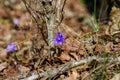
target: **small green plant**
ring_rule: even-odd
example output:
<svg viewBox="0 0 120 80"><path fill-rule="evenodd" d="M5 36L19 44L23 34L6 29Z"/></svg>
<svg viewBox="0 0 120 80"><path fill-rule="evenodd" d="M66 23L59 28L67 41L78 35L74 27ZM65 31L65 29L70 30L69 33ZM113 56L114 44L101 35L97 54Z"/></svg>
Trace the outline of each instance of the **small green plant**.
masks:
<svg viewBox="0 0 120 80"><path fill-rule="evenodd" d="M96 0L94 0L94 10L93 14L94 18L93 23L94 26L93 27L94 32L98 32L99 30L99 29L96 16L96 11L97 7L96 9L97 4L96 6Z"/></svg>

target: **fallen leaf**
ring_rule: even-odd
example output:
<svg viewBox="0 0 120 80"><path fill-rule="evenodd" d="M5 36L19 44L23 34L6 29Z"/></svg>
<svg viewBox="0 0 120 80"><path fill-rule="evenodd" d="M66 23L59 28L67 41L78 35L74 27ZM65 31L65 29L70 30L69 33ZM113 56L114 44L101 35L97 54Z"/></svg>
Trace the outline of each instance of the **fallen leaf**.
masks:
<svg viewBox="0 0 120 80"><path fill-rule="evenodd" d="M19 64L18 69L22 75L23 74L27 73L31 70L29 68L21 65L20 66Z"/></svg>
<svg viewBox="0 0 120 80"><path fill-rule="evenodd" d="M0 60L4 59L8 56L7 55L6 49L2 49L1 51L0 49Z"/></svg>
<svg viewBox="0 0 120 80"><path fill-rule="evenodd" d="M120 80L120 74L116 74L112 79L109 80Z"/></svg>
<svg viewBox="0 0 120 80"><path fill-rule="evenodd" d="M16 69L11 66L7 66L9 67L2 72L7 76L16 76L17 75L17 71L15 70Z"/></svg>
<svg viewBox="0 0 120 80"><path fill-rule="evenodd" d="M105 45L105 49L108 53L109 52L113 49L113 43L111 42L110 42Z"/></svg>
<svg viewBox="0 0 120 80"><path fill-rule="evenodd" d="M61 54L60 58L61 60L66 61L70 60L70 56L69 56L67 51L65 51Z"/></svg>
<svg viewBox="0 0 120 80"><path fill-rule="evenodd" d="M0 71L1 71L7 67L8 66L7 62L4 62L0 64Z"/></svg>
<svg viewBox="0 0 120 80"><path fill-rule="evenodd" d="M72 57L73 58L78 61L79 59L78 55L76 53L72 52L70 54Z"/></svg>
<svg viewBox="0 0 120 80"><path fill-rule="evenodd" d="M96 45L94 50L97 52L102 53L105 51L105 47L101 45Z"/></svg>
<svg viewBox="0 0 120 80"><path fill-rule="evenodd" d="M72 71L73 72L69 73L69 77L68 77L64 80L79 80L77 79L79 75L77 71L75 70L77 69L72 69Z"/></svg>
<svg viewBox="0 0 120 80"><path fill-rule="evenodd" d="M77 51L79 48L79 42L75 41L73 38L70 38L66 39L66 41L64 45L62 47L63 50L72 51Z"/></svg>

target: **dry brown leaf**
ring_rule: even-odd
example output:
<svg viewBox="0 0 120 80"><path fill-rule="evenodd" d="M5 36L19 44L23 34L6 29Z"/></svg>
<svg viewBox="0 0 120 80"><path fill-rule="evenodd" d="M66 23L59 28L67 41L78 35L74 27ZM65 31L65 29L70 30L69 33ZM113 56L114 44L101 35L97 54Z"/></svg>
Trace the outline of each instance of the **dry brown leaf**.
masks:
<svg viewBox="0 0 120 80"><path fill-rule="evenodd" d="M94 45L87 43L85 47L87 51L87 52L92 53L93 53L93 51Z"/></svg>
<svg viewBox="0 0 120 80"><path fill-rule="evenodd" d="M20 66L19 64L18 69L22 75L23 74L27 73L31 70L29 68L21 65Z"/></svg>
<svg viewBox="0 0 120 80"><path fill-rule="evenodd" d="M96 45L94 50L97 52L102 53L105 51L105 47L101 45Z"/></svg>
<svg viewBox="0 0 120 80"><path fill-rule="evenodd" d="M7 67L8 66L7 62L4 62L0 64L0 71L1 71Z"/></svg>
<svg viewBox="0 0 120 80"><path fill-rule="evenodd" d="M0 9L1 17L0 15L0 19L2 17L8 17L8 16L5 10L4 9Z"/></svg>
<svg viewBox="0 0 120 80"><path fill-rule="evenodd" d="M83 72L82 72L80 76L81 76L81 80L93 80L92 76L86 76L91 74L86 71Z"/></svg>
<svg viewBox="0 0 120 80"><path fill-rule="evenodd" d="M73 72L69 73L69 77L68 77L64 80L78 80L77 77L78 79L79 75L77 71L75 70L77 69L72 69L72 71Z"/></svg>
<svg viewBox="0 0 120 80"><path fill-rule="evenodd" d="M79 60L79 58L77 54L73 52L72 52L69 54L73 56L72 57L76 60Z"/></svg>
<svg viewBox="0 0 120 80"><path fill-rule="evenodd" d="M2 49L1 51L0 49L0 60L4 59L8 56L7 55L6 49Z"/></svg>
<svg viewBox="0 0 120 80"><path fill-rule="evenodd" d="M78 52L79 50L79 54L83 55L86 54L86 51L84 47L82 46L80 46Z"/></svg>
<svg viewBox="0 0 120 80"><path fill-rule="evenodd" d="M101 38L102 39L106 41L108 41L112 40L112 37L113 36L104 34L100 36Z"/></svg>
<svg viewBox="0 0 120 80"><path fill-rule="evenodd" d="M15 70L16 69L11 66L8 67L8 68L3 71L3 73L7 76L17 76L17 71Z"/></svg>
<svg viewBox="0 0 120 80"><path fill-rule="evenodd" d="M70 60L70 56L69 56L67 51L65 51L61 54L60 59L64 61L69 61Z"/></svg>
<svg viewBox="0 0 120 80"><path fill-rule="evenodd" d="M113 49L113 44L114 43L110 42L106 44L105 49L108 53L109 52Z"/></svg>
<svg viewBox="0 0 120 80"><path fill-rule="evenodd" d="M62 47L63 50L72 51L77 51L79 48L79 42L75 41L73 38L70 38L66 39L66 41L64 45Z"/></svg>
<svg viewBox="0 0 120 80"><path fill-rule="evenodd" d="M116 74L112 79L109 80L120 80L120 74Z"/></svg>

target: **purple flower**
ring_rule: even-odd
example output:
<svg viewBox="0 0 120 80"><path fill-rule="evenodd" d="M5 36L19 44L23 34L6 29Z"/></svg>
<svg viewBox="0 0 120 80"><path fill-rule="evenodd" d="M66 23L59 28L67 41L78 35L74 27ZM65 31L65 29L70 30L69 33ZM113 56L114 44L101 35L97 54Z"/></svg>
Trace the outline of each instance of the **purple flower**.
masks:
<svg viewBox="0 0 120 80"><path fill-rule="evenodd" d="M53 40L56 46L57 45L63 46L62 45L65 40L65 35L64 34L60 34L59 32L56 34L56 38L53 38Z"/></svg>
<svg viewBox="0 0 120 80"><path fill-rule="evenodd" d="M7 52L10 52L18 50L17 49L17 47L15 43L13 42L11 42L11 43L7 45Z"/></svg>
<svg viewBox="0 0 120 80"><path fill-rule="evenodd" d="M18 25L20 21L19 20L18 18L15 18L13 21L14 24L17 25Z"/></svg>

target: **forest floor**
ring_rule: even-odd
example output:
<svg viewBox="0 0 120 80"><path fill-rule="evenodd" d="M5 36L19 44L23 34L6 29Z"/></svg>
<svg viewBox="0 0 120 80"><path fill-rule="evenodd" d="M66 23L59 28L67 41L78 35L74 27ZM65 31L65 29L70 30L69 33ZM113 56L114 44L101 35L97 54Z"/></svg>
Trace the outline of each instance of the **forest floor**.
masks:
<svg viewBox="0 0 120 80"><path fill-rule="evenodd" d="M15 0L15 2L9 2L9 0L5 0L4 3L6 4L0 3L0 80L35 80L89 80L120 80L120 27L119 22L120 20L119 15L120 9L115 7L112 8L111 15L110 14L111 21L106 24L102 24L102 22L97 23L99 30L98 32L94 32L95 27L94 27L96 24L89 13L88 13L86 8L85 5L80 2L80 0L67 0L64 11L64 18L61 25L60 26L62 31L65 35L66 40L65 41L62 46L56 46L56 52L53 57L48 56L50 52L49 46L47 45L43 39L37 26L34 21L33 21L31 16L26 9L23 3L19 0ZM6 47L12 42L14 42L17 46L17 50L11 52L7 52L7 48ZM115 79L116 76L119 79ZM40 74L39 76L34 76L37 75Z"/></svg>

